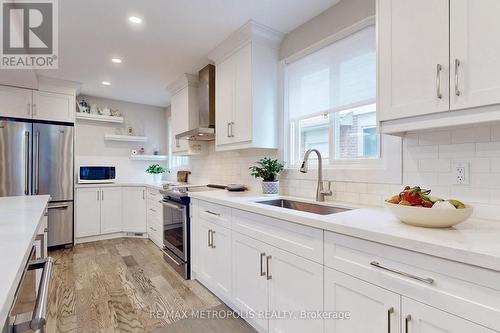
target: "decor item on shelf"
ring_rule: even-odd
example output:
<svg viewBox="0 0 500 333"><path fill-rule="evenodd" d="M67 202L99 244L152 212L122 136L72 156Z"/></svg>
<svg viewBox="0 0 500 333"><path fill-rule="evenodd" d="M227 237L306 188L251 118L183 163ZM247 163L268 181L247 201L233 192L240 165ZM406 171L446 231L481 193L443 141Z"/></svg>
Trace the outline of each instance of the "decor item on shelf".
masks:
<svg viewBox="0 0 500 333"><path fill-rule="evenodd" d="M145 148L143 147L142 146L139 150L139 154L141 154L141 155L145 153Z"/></svg>
<svg viewBox="0 0 500 333"><path fill-rule="evenodd" d="M77 112L86 113L90 113L89 106L89 104L83 99L77 104L78 106Z"/></svg>
<svg viewBox="0 0 500 333"><path fill-rule="evenodd" d="M153 155L159 155L159 148L155 147L153 150Z"/></svg>
<svg viewBox="0 0 500 333"><path fill-rule="evenodd" d="M279 190L279 182L278 178L279 174L284 168L284 162L279 161L275 159L265 157L256 162L257 165L252 166L249 168L251 171L251 175L257 178L262 178L262 188L263 194L268 194L273 195L278 194Z"/></svg>
<svg viewBox="0 0 500 333"><path fill-rule="evenodd" d="M131 153L133 156L137 155L138 154L137 150L132 150Z"/></svg>
<svg viewBox="0 0 500 333"><path fill-rule="evenodd" d="M90 109L90 113L93 114L99 114L98 107L96 104L91 104Z"/></svg>
<svg viewBox="0 0 500 333"><path fill-rule="evenodd" d="M128 126L127 129L127 134L131 136L135 135L134 134L134 130L132 126Z"/></svg>
<svg viewBox="0 0 500 333"><path fill-rule="evenodd" d="M115 117L122 117L121 111L120 113L118 109L111 109L110 112L110 116Z"/></svg>
<svg viewBox="0 0 500 333"><path fill-rule="evenodd" d="M102 108L100 108L100 110L102 115L109 116L111 115L110 108L106 106Z"/></svg>
<svg viewBox="0 0 500 333"><path fill-rule="evenodd" d="M184 170L179 170L181 171L177 171L177 182L182 183L188 183L188 178L191 173L190 171Z"/></svg>
<svg viewBox="0 0 500 333"><path fill-rule="evenodd" d="M167 172L171 172L169 170L157 164L152 164L154 165L150 165L146 170L146 172L153 175L153 180L155 183L159 183L161 182L162 174Z"/></svg>

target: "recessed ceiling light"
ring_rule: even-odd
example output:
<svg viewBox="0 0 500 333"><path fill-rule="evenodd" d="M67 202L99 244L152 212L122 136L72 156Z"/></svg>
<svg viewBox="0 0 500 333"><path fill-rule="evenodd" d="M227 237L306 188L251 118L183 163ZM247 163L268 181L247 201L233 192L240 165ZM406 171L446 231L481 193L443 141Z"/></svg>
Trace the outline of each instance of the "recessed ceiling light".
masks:
<svg viewBox="0 0 500 333"><path fill-rule="evenodd" d="M112 84L111 83L107 81L102 81L102 83L101 81L102 85L108 86Z"/></svg>
<svg viewBox="0 0 500 333"><path fill-rule="evenodd" d="M120 58L113 58L110 60L114 63L115 63L119 64L122 63L122 59Z"/></svg>
<svg viewBox="0 0 500 333"><path fill-rule="evenodd" d="M142 19L138 17L134 16L130 16L132 17L129 17L129 21L133 23L138 24L142 23Z"/></svg>

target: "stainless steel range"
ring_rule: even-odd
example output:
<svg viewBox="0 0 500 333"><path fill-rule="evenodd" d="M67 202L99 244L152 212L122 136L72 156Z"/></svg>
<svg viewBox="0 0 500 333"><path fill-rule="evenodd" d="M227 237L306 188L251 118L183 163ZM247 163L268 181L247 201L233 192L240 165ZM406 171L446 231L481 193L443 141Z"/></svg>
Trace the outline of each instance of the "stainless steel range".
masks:
<svg viewBox="0 0 500 333"><path fill-rule="evenodd" d="M162 202L163 208L163 241L164 247L162 250L164 254L164 259L181 275L186 279L190 279L190 211L189 202L190 204L189 192L217 190L225 188L224 186L210 184L206 186L199 186L177 187L167 190L160 191L164 198Z"/></svg>

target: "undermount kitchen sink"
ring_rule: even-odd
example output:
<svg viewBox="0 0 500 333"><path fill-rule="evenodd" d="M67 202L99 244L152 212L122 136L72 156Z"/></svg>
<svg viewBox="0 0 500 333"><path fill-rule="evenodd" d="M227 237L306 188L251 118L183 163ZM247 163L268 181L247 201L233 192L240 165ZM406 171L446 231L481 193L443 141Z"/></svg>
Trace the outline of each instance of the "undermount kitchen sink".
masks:
<svg viewBox="0 0 500 333"><path fill-rule="evenodd" d="M257 203L278 207L296 210L306 212L322 215L328 215L343 212L350 210L351 209L338 207L322 205L311 203L297 201L284 199L275 199L271 200L259 201Z"/></svg>

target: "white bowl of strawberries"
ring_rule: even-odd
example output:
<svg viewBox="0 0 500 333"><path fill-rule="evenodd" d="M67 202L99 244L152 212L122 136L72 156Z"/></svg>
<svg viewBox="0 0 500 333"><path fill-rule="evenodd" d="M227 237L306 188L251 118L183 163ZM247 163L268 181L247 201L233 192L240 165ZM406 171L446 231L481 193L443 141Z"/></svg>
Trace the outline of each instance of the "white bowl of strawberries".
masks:
<svg viewBox="0 0 500 333"><path fill-rule="evenodd" d="M446 200L430 196L431 190L424 190L417 186L413 187L407 186L401 193L386 200L385 205L401 222L416 226L432 228L446 228L463 222L469 218L473 212L473 207L464 204L457 200Z"/></svg>

